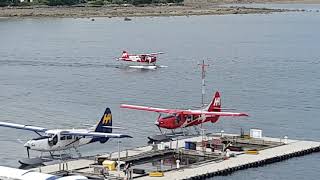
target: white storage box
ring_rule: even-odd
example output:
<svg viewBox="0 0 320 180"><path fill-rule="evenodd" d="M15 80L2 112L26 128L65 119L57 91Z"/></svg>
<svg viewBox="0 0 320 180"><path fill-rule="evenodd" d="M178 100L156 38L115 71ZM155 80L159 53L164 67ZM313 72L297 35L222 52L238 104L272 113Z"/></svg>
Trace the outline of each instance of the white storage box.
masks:
<svg viewBox="0 0 320 180"><path fill-rule="evenodd" d="M253 138L262 138L262 130L260 129L250 129L250 137Z"/></svg>

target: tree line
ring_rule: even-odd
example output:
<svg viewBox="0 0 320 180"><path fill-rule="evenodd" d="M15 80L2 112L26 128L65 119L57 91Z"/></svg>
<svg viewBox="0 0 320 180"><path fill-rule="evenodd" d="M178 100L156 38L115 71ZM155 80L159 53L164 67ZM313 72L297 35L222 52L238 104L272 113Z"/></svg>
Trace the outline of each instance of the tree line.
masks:
<svg viewBox="0 0 320 180"><path fill-rule="evenodd" d="M26 2L21 3L20 0L0 0L0 7L7 6L11 6L28 5L39 4L52 6L67 5L67 6L79 4L89 4L96 5L115 4L130 4L134 5L151 4L155 4L164 3L162 4L171 3L181 3L185 0L35 0L31 3Z"/></svg>

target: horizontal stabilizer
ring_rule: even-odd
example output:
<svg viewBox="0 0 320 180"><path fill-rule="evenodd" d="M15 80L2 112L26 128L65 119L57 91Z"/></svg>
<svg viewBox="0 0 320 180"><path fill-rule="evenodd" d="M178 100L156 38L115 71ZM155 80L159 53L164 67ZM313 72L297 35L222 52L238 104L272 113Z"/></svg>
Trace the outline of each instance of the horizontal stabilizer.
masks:
<svg viewBox="0 0 320 180"><path fill-rule="evenodd" d="M115 126L101 126L105 128L118 129L127 129L127 128Z"/></svg>

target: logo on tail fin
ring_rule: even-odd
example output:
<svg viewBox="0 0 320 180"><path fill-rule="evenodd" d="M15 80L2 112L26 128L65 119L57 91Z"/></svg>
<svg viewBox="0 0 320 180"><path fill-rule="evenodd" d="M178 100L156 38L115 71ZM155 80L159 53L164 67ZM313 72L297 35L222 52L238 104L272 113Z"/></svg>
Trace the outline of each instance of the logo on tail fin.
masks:
<svg viewBox="0 0 320 180"><path fill-rule="evenodd" d="M123 58L128 58L129 56L128 52L124 51L123 50L122 57Z"/></svg>
<svg viewBox="0 0 320 180"><path fill-rule="evenodd" d="M107 124L111 123L112 117L112 115L110 114L104 114L103 121L102 119L102 124L106 125Z"/></svg>
<svg viewBox="0 0 320 180"><path fill-rule="evenodd" d="M220 97L215 97L217 98L214 98L213 106L220 106L221 104Z"/></svg>
<svg viewBox="0 0 320 180"><path fill-rule="evenodd" d="M102 117L101 118L101 119L96 126L95 131L95 132L99 132L110 133L112 132L112 127L111 129L112 123L112 117L111 110L108 108L107 107Z"/></svg>
<svg viewBox="0 0 320 180"><path fill-rule="evenodd" d="M217 91L214 96L213 99L206 109L210 112L211 111L222 111L220 110L221 104L221 100L220 93Z"/></svg>

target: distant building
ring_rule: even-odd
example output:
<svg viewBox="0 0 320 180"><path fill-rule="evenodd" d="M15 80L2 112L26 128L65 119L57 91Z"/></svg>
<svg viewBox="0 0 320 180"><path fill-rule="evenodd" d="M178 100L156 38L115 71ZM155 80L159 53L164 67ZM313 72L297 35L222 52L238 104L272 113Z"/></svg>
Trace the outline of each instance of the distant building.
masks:
<svg viewBox="0 0 320 180"><path fill-rule="evenodd" d="M33 2L33 0L18 0L21 2Z"/></svg>

